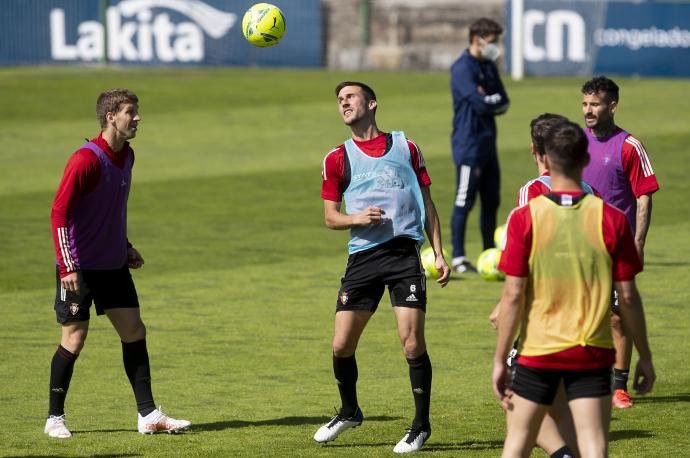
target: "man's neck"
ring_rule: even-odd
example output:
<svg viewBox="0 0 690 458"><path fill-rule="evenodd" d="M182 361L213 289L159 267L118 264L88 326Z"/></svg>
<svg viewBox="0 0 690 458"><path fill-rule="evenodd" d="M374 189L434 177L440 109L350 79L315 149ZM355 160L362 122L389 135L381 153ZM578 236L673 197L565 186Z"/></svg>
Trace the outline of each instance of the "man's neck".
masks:
<svg viewBox="0 0 690 458"><path fill-rule="evenodd" d="M581 181L581 174L567 175L559 173L554 174L552 170L551 177L551 189L556 192L582 192Z"/></svg>
<svg viewBox="0 0 690 458"><path fill-rule="evenodd" d="M604 125L598 127L592 128L592 132L595 137L600 138L605 138L611 135L615 131L616 127L615 123L614 123L613 119Z"/></svg>
<svg viewBox="0 0 690 458"><path fill-rule="evenodd" d="M125 139L119 137L116 132L109 130L103 130L102 135L103 139L107 142L114 154L115 153L119 153L122 149L126 141Z"/></svg>
<svg viewBox="0 0 690 458"><path fill-rule="evenodd" d="M350 126L352 131L352 136L353 140L361 142L370 140L376 137L382 133L374 122L365 126L358 126L354 125Z"/></svg>

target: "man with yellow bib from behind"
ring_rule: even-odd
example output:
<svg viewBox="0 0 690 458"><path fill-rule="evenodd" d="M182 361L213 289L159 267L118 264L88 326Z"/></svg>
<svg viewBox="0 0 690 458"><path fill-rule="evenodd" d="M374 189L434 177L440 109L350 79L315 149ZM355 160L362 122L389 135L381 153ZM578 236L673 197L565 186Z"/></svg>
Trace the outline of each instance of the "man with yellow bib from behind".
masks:
<svg viewBox="0 0 690 458"><path fill-rule="evenodd" d="M563 383L575 426L579 451L583 458L607 456L611 403L611 369L615 359L610 323L610 293L613 286L618 293L623 318L640 356L635 375L635 388L639 394L650 392L655 378L647 337L643 306L633 278L642 270L631 231L623 213L591 194L584 193L581 187L582 170L589 160L587 139L579 126L565 120L545 134L546 163L552 177L552 192L529 201L529 205L513 210L508 221L506 246L499 267L507 276L500 304L500 315L492 381L494 392L507 411L507 434L502 457L529 457L544 415L552 403L559 385ZM505 361L519 325L520 341L516 368L512 374Z"/></svg>

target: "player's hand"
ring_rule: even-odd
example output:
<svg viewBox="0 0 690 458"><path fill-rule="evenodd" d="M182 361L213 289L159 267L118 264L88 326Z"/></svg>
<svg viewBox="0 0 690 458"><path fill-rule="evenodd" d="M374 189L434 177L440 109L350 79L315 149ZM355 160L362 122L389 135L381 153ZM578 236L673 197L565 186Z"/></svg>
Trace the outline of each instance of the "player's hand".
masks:
<svg viewBox="0 0 690 458"><path fill-rule="evenodd" d="M510 388L512 377L510 369L503 359L499 361L494 361L494 367L492 377L492 384L494 393L501 402L503 410L507 410L511 408L510 400L512 397L513 393Z"/></svg>
<svg viewBox="0 0 690 458"><path fill-rule="evenodd" d="M651 360L647 360L639 359L635 371L633 387L638 394L641 395L645 394L651 391L656 378L654 368Z"/></svg>
<svg viewBox="0 0 690 458"><path fill-rule="evenodd" d="M81 279L81 272L78 271L70 273L61 279L61 284L63 288L67 291L73 292L78 295L80 293Z"/></svg>
<svg viewBox="0 0 690 458"><path fill-rule="evenodd" d="M128 257L127 261L128 263L128 267L134 269L138 269L144 265L144 259L137 250L133 247L129 247L127 253Z"/></svg>
<svg viewBox="0 0 690 458"><path fill-rule="evenodd" d="M441 285L441 287L445 287L448 283L450 279L450 268L447 263L443 255L435 257L435 268L439 274L439 278L435 281Z"/></svg>
<svg viewBox="0 0 690 458"><path fill-rule="evenodd" d="M500 307L500 303L498 303L494 308L491 313L489 317L490 322L492 327L497 330L498 324L499 314L500 310L499 305Z"/></svg>
<svg viewBox="0 0 690 458"><path fill-rule="evenodd" d="M361 212L353 216L353 224L356 226L367 226L371 225L380 224L382 220L382 216L386 213L382 208L374 206L369 206Z"/></svg>

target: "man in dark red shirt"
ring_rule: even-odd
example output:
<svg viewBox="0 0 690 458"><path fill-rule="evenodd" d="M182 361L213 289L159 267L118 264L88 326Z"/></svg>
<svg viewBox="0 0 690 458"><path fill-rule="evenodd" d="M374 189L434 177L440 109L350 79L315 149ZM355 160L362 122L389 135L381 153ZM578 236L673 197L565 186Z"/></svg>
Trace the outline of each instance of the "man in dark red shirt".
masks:
<svg viewBox="0 0 690 458"><path fill-rule="evenodd" d="M89 327L90 307L94 302L97 315L107 314L121 340L124 365L137 402L139 432L145 434L163 431L173 432L189 428L190 421L172 419L155 407L151 387L149 360L146 345L146 330L140 316L138 299L129 269L138 269L145 263L140 254L127 240L127 203L135 154L127 141L135 137L140 119L137 96L127 89L112 89L101 94L95 107L102 130L99 136L86 143L72 155L66 167L52 207L51 222L56 254L56 291L55 308L58 323L62 326L61 341L52 359L50 382L49 411L44 432L53 438L68 438L72 436L65 423L64 405L75 362L84 344Z"/></svg>

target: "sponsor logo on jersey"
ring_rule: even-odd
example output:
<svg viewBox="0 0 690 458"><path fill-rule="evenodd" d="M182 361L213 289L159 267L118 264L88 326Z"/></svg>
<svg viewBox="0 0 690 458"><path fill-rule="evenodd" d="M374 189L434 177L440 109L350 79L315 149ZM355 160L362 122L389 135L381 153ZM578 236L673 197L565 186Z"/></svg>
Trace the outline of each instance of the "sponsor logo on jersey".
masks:
<svg viewBox="0 0 690 458"><path fill-rule="evenodd" d="M51 58L60 61L101 61L106 55L109 61L149 62L155 59L165 63L180 62L201 62L205 56L204 33L215 40L226 35L238 20L237 14L221 11L199 0L124 0L107 8L105 16L106 28L101 22L93 20L81 22L76 26L77 38L75 43L68 43L66 27L66 13L64 9L54 8L50 13ZM169 14L162 10L172 10L192 20L181 22L173 22Z"/></svg>

